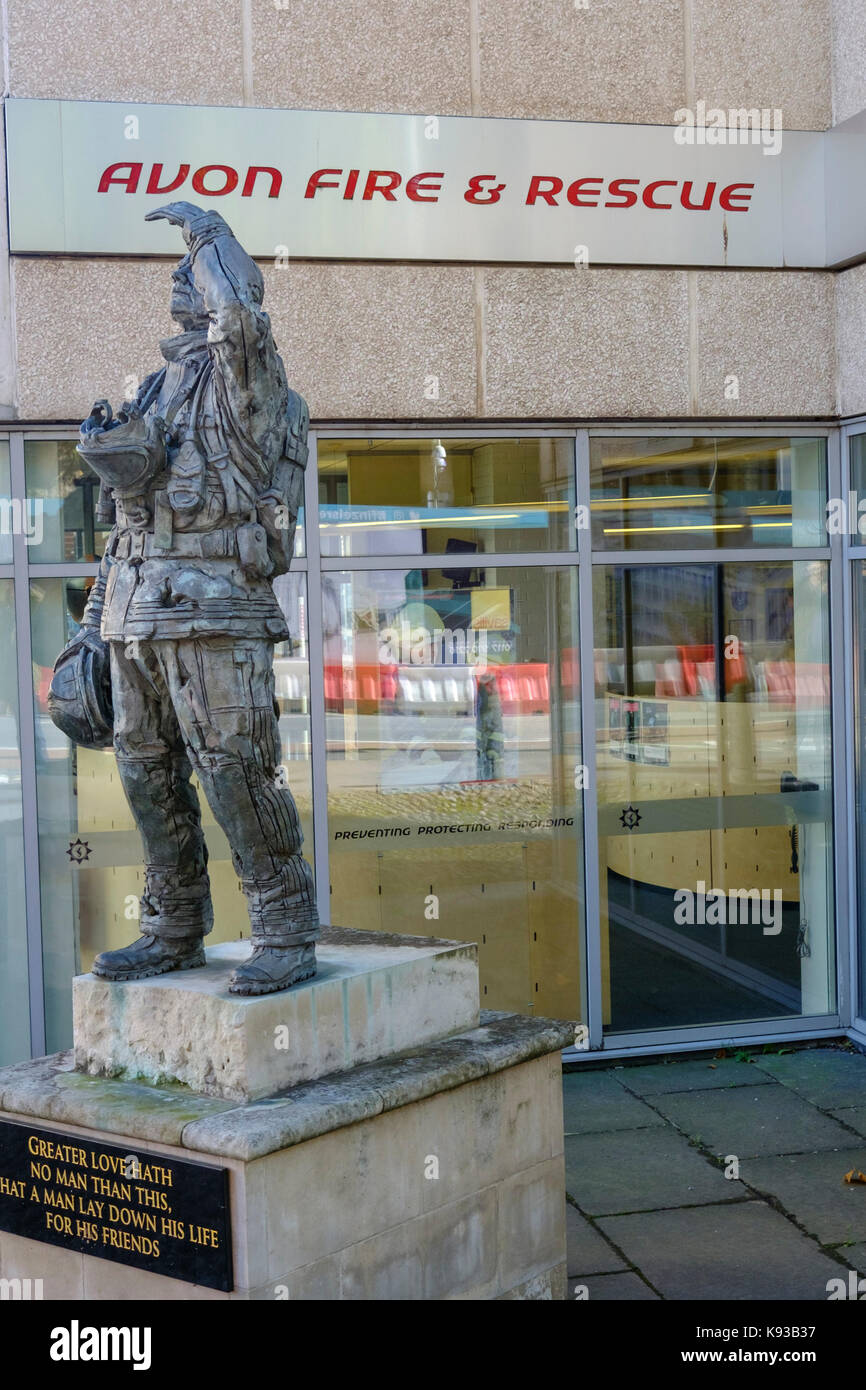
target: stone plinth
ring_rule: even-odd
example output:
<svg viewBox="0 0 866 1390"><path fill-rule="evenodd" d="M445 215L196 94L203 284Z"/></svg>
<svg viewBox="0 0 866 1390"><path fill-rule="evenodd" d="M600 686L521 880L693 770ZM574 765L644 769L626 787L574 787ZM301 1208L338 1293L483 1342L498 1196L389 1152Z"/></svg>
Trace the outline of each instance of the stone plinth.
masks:
<svg viewBox="0 0 866 1390"><path fill-rule="evenodd" d="M74 981L75 1068L90 1075L162 1083L180 1082L200 1094L244 1103L314 1079L398 1054L476 1027L479 1014L477 947L473 944L334 929L325 930L317 950L318 976L281 993L256 997L235 996L227 991L231 972L251 951L248 940L208 948L207 967L117 984L84 974Z"/></svg>
<svg viewBox="0 0 866 1390"><path fill-rule="evenodd" d="M114 1142L147 1162L160 1155L215 1164L229 1170L233 1279L231 1292L201 1287L151 1271L0 1230L0 1270L5 1280L40 1278L46 1299L85 1300L209 1299L334 1300L548 1299L565 1297L565 1203L560 1049L573 1039L573 1024L484 1012L479 1026L411 1051L298 1085L286 1094L244 1105L196 1095L183 1088L86 1076L74 1071L71 1054L62 1054L0 1070L0 1118L73 1137Z"/></svg>

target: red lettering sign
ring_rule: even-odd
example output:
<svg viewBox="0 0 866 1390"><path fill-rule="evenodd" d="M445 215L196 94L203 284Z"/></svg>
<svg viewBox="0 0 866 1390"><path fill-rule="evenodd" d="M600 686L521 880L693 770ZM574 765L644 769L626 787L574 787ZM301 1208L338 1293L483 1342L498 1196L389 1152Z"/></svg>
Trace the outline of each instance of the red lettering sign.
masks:
<svg viewBox="0 0 866 1390"><path fill-rule="evenodd" d="M371 200L375 193L379 193L388 201L396 201L396 196L393 190L401 184L401 175L395 171L371 170L368 174L361 200Z"/></svg>
<svg viewBox="0 0 866 1390"><path fill-rule="evenodd" d="M749 203L751 199L751 191L755 187L754 183L745 183L741 184L732 184L723 189L719 196L719 203L724 210L734 212L748 212L748 206L736 206L734 202L742 202ZM737 189L748 190L750 192L736 193Z"/></svg>
<svg viewBox="0 0 866 1390"><path fill-rule="evenodd" d="M101 176L98 187L98 192L107 192L111 184L124 185L126 193L136 193L143 166L142 163L116 163L107 167ZM116 171L125 169L130 172L124 177L119 176Z"/></svg>
<svg viewBox="0 0 866 1390"><path fill-rule="evenodd" d="M708 182L706 187L703 202L696 204L691 202L691 195L693 187L692 181L684 182L680 200L683 207L687 210L697 210L706 211L710 209L716 186L716 182Z"/></svg>
<svg viewBox="0 0 866 1390"><path fill-rule="evenodd" d="M550 206L557 206L556 197L563 189L563 180L555 176L536 176L531 178L526 200L526 205L533 206L540 197ZM549 184L547 189L542 188L542 184Z"/></svg>
<svg viewBox="0 0 866 1390"><path fill-rule="evenodd" d="M308 199L314 198L317 191L321 188L339 188L339 183L326 180L325 175L342 175L342 169L319 169L312 174L308 181L304 197Z"/></svg>
<svg viewBox="0 0 866 1390"><path fill-rule="evenodd" d="M692 180L655 179L645 183L637 178L582 176L567 184L559 175L531 175L524 205L557 207L563 190L571 207L631 209L640 203L648 209L670 211L677 205L689 212L707 212L712 209L719 185L707 180L702 189ZM361 181L361 201L373 201L377 193L387 202L397 202L400 188L408 200L417 203L438 203L446 174L442 171L422 171L406 178L396 170L319 168L309 176L303 198L312 200L320 190L342 190L341 199L352 202ZM197 168L191 179L192 190L205 197L224 197L236 191L240 180L239 171L229 165L213 164ZM105 194L118 187L128 194L138 192L144 165L137 162L117 162L106 167L99 178L98 191ZM476 207L498 204L507 185L492 174L470 176L462 198ZM145 189L148 195L162 196L178 189L190 177L190 164L183 163L163 182L165 165L159 161L150 167ZM240 196L251 197L260 192L259 175L269 179L266 197L279 198L284 177L278 167L250 165L246 170ZM756 183L731 183L718 192L718 207L726 212L748 212ZM679 191L664 195L662 189Z"/></svg>
<svg viewBox="0 0 866 1390"><path fill-rule="evenodd" d="M671 180L657 180L647 185L643 193L642 201L648 208L656 210L672 208L672 203L668 202L659 202L655 201L654 196L656 190L663 187L676 187L678 182Z"/></svg>
<svg viewBox="0 0 866 1390"><path fill-rule="evenodd" d="M409 199L419 202L438 202L438 194L441 189L441 181L444 177L444 172L431 172L414 175L406 183L406 194ZM427 181L433 179L440 181L434 185L430 184ZM424 194L434 194L434 196L421 196Z"/></svg>
<svg viewBox="0 0 866 1390"><path fill-rule="evenodd" d="M638 194L625 186L632 185L639 187L640 179L613 179L609 185L609 191L618 201L609 200L605 202L604 207L621 207L626 208L634 206L638 200Z"/></svg>
<svg viewBox="0 0 866 1390"><path fill-rule="evenodd" d="M163 170L163 163L157 163L152 166L146 189L147 194L163 194L171 192L178 188L189 175L190 164L179 164L178 174L165 185L158 184ZM99 191L103 191L101 184Z"/></svg>
<svg viewBox="0 0 866 1390"><path fill-rule="evenodd" d="M249 166L242 190L241 197L251 197L258 174L269 174L271 178L271 185L268 198L278 198L282 183L282 174L275 168L267 166Z"/></svg>
<svg viewBox="0 0 866 1390"><path fill-rule="evenodd" d="M195 172L192 179L192 186L195 192L201 195L212 197L224 196L234 191L238 183L238 172L229 166L219 165L202 166ZM223 187L213 188L206 187L205 176L215 171L224 177Z"/></svg>
<svg viewBox="0 0 866 1390"><path fill-rule="evenodd" d="M567 199L572 205L580 207L598 207L598 198L600 197L604 180L599 177L577 179L570 184L566 193ZM586 189L587 194L594 197L594 201L587 201L580 196L584 189L584 185L598 184L598 188L593 191L590 187Z"/></svg>

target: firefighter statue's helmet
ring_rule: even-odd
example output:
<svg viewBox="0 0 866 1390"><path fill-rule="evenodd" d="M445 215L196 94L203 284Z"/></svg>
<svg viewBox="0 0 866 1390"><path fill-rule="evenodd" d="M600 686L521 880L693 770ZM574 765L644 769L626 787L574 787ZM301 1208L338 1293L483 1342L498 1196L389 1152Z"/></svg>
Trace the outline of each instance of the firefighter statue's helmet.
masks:
<svg viewBox="0 0 866 1390"><path fill-rule="evenodd" d="M93 749L111 747L113 740L113 714L111 694L109 646L95 633L89 633L82 641L64 650L56 662L47 700L49 713L54 724L76 744Z"/></svg>

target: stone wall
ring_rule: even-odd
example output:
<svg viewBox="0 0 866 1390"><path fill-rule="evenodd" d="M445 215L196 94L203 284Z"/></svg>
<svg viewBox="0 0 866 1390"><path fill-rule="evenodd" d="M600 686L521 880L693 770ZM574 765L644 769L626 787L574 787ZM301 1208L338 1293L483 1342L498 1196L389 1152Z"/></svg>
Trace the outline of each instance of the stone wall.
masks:
<svg viewBox="0 0 866 1390"><path fill-rule="evenodd" d="M422 0L370 4L352 0L201 0L192 23L180 0L136 0L108 8L102 0L8 0L9 90L16 97L347 109L557 119L666 123L685 104L781 107L785 128L824 129L843 117L865 100L857 53L864 31L858 0L809 0L591 0L530 7L522 0L445 0L433 10ZM283 270L266 266L268 306L292 382L307 396L316 420L826 416L837 409L834 277L820 272L753 272L293 263ZM127 378L159 366L154 340L170 332L167 265L159 262L66 259L17 258L12 277L13 345L0 369L0 414L33 421L78 422L96 395L122 396ZM430 374L439 377L439 399L429 400L423 389ZM729 376L738 377L739 398L724 389ZM173 60L181 24L184 62Z"/></svg>
<svg viewBox="0 0 866 1390"><path fill-rule="evenodd" d="M121 7L98 0L8 0L9 91L15 97L164 102L666 123L677 108L702 96L710 105L782 107L785 128L822 129L831 125L831 8L836 17L837 59L855 47L849 65L856 71L859 0L773 0L566 0L534 6L522 0L442 0L433 9L423 0L198 0L193 13L181 0L127 0ZM853 100L840 67L837 82L844 110Z"/></svg>
<svg viewBox="0 0 866 1390"><path fill-rule="evenodd" d="M292 384L308 398L314 420L736 416L828 416L836 410L835 277L823 272L711 272L652 270L511 268L297 263L283 270L265 266L267 306ZM128 376L139 377L161 365L156 341L173 330L167 312L169 266L157 261L17 258L13 264L19 419L78 422L99 395L122 399ZM433 374L439 379L439 400L427 399L424 379ZM728 376L736 375L740 399L724 394Z"/></svg>
<svg viewBox="0 0 866 1390"><path fill-rule="evenodd" d="M833 25L832 40L833 123L838 124L866 108L866 31L862 0L832 0Z"/></svg>
<svg viewBox="0 0 866 1390"><path fill-rule="evenodd" d="M838 355L839 361L838 410L844 416L866 413L866 265L860 265L840 273L836 279Z"/></svg>

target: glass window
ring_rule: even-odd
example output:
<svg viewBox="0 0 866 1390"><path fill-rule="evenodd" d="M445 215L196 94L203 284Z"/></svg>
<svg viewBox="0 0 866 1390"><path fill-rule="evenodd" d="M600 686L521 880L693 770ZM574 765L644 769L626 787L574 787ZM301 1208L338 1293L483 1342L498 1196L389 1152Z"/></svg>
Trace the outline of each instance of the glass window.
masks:
<svg viewBox="0 0 866 1390"><path fill-rule="evenodd" d="M851 476L850 485L856 496L856 516L844 517L845 523L840 530L848 533L851 545L862 545L866 536L866 434L861 433L849 436L849 452Z"/></svg>
<svg viewBox="0 0 866 1390"><path fill-rule="evenodd" d="M472 564L471 556L491 552L547 551L575 549L574 506L574 443L572 439L422 439L319 440L318 451L321 551L326 556L453 554L457 563Z"/></svg>
<svg viewBox="0 0 866 1390"><path fill-rule="evenodd" d="M827 487L826 441L820 438L642 437L622 436L590 439L592 537L595 548L615 551L645 549L668 550L780 546L818 546L827 544L826 517Z"/></svg>
<svg viewBox="0 0 866 1390"><path fill-rule="evenodd" d="M11 501L11 491L9 445L7 440L0 440L0 565L12 564L12 536L15 523L15 510Z"/></svg>
<svg viewBox="0 0 866 1390"><path fill-rule="evenodd" d="M78 628L91 579L70 578L31 580L31 613L36 714L39 834L47 1036L49 1052L69 1046L71 1035L71 983L73 975L88 970L96 953L128 944L137 935L138 899L143 889L142 845L122 789L113 752L73 746L49 719L46 698L56 655ZM310 767L308 633L305 574L291 573L276 580L275 589L294 637L275 647L274 666L285 776L296 801L306 843L305 852L312 865L312 800ZM206 944L249 937L249 923L226 839L199 790L216 924Z"/></svg>
<svg viewBox="0 0 866 1390"><path fill-rule="evenodd" d="M293 558L303 558L306 556L305 533L305 510L302 504L298 510L298 518L294 537L293 554Z"/></svg>
<svg viewBox="0 0 866 1390"><path fill-rule="evenodd" d="M39 530L29 546L28 559L35 563L92 562L102 556L112 523L107 514L102 517L98 511L99 479L82 461L77 453L74 441L42 441L26 440L25 445L25 463L28 504L39 508ZM305 555L304 514L301 506L295 536L294 553L297 558ZM2 460L0 462L0 497L3 493Z"/></svg>
<svg viewBox="0 0 866 1390"><path fill-rule="evenodd" d="M779 562L596 567L594 580L601 920L606 1024L616 1032L833 1012L835 1005L831 801L830 664L826 562Z"/></svg>
<svg viewBox="0 0 866 1390"><path fill-rule="evenodd" d="M483 1006L571 1018L582 1017L580 746L576 568L547 567L333 572L323 575L332 921L369 929L433 935L478 942Z"/></svg>
<svg viewBox="0 0 866 1390"><path fill-rule="evenodd" d="M30 545L28 559L35 563L53 563L69 561L94 562L103 552L111 522L97 518L99 479L78 457L73 440L51 441L26 440L25 445L25 474L28 499L39 504L42 512L42 543Z"/></svg>
<svg viewBox="0 0 866 1390"><path fill-rule="evenodd" d="M30 1055L30 1030L24 877L22 872L23 854L23 828L14 599L14 588L12 579L0 579L0 626L4 647L4 659L0 666L0 885L0 1021L0 1066L24 1059Z"/></svg>

